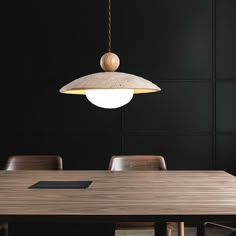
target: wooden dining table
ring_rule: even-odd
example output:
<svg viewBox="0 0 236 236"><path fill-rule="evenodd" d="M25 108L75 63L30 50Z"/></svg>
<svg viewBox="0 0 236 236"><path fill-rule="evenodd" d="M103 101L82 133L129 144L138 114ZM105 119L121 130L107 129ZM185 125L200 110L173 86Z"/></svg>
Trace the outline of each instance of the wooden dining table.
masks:
<svg viewBox="0 0 236 236"><path fill-rule="evenodd" d="M156 222L155 227L155 235L165 235L166 222L196 222L196 224L201 224L208 221L236 221L236 181L235 177L224 171L120 171L67 171L0 171L0 221L14 222L17 221L62 221L95 222L99 223L110 222ZM40 189L28 188L39 181L92 181L88 188L78 189Z"/></svg>

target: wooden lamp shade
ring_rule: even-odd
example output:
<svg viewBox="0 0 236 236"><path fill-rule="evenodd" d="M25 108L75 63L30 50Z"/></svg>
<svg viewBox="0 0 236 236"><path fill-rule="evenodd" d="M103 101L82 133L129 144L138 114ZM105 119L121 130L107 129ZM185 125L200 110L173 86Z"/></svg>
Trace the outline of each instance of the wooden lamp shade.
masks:
<svg viewBox="0 0 236 236"><path fill-rule="evenodd" d="M141 77L131 74L124 73L118 72L99 72L101 73L96 73L85 76L77 79L71 82L60 89L61 93L71 94L75 94L86 95L86 90L99 89L133 89L133 94L145 93L149 93L156 92L162 90L158 86L151 82Z"/></svg>

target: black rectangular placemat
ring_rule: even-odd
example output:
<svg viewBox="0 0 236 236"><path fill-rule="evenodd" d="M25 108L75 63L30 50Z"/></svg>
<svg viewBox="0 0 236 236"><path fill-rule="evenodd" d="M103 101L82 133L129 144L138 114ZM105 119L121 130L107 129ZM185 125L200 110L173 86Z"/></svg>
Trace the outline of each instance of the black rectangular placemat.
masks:
<svg viewBox="0 0 236 236"><path fill-rule="evenodd" d="M28 188L35 188L52 189L75 189L88 188L92 181L39 181Z"/></svg>

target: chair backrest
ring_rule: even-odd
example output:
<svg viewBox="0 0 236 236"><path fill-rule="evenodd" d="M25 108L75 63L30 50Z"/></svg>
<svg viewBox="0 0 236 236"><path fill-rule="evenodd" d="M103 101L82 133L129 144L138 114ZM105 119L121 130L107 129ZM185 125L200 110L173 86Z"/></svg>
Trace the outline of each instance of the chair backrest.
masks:
<svg viewBox="0 0 236 236"><path fill-rule="evenodd" d="M62 157L58 155L13 155L15 156L10 156L7 161L5 166L5 170L11 171L12 170L62 170L63 166Z"/></svg>
<svg viewBox="0 0 236 236"><path fill-rule="evenodd" d="M117 156L112 156L109 163L109 170L114 171L137 170L166 170L166 166L164 158L162 156L154 155L115 155Z"/></svg>

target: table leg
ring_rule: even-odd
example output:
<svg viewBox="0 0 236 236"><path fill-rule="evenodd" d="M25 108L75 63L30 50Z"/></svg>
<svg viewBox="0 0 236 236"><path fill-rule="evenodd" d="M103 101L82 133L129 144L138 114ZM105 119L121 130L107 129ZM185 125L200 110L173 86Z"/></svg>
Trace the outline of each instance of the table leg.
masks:
<svg viewBox="0 0 236 236"><path fill-rule="evenodd" d="M185 231L184 226L184 222L178 222L178 236L184 236Z"/></svg>
<svg viewBox="0 0 236 236"><path fill-rule="evenodd" d="M164 223L155 223L155 236L166 236L167 234L167 224L166 222Z"/></svg>
<svg viewBox="0 0 236 236"><path fill-rule="evenodd" d="M205 229L205 224L203 223L199 224L197 226L197 236L206 236Z"/></svg>

